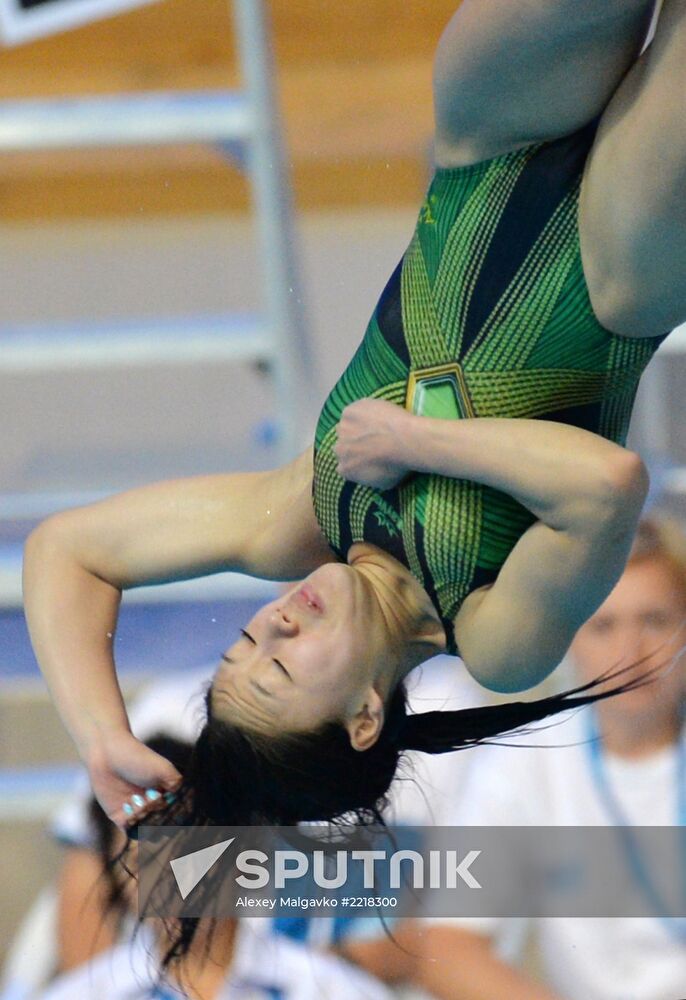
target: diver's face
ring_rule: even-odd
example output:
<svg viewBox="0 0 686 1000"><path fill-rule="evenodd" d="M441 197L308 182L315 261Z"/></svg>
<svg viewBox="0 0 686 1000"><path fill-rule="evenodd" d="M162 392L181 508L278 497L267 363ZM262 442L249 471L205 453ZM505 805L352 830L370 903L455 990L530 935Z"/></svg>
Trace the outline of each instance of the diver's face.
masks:
<svg viewBox="0 0 686 1000"><path fill-rule="evenodd" d="M215 715L249 728L264 731L307 731L329 720L343 721L355 708L373 673L375 623L373 604L368 589L358 572L348 565L331 563L319 568L285 594L261 608L245 626L241 635L225 653L213 681L212 706Z"/></svg>
<svg viewBox="0 0 686 1000"><path fill-rule="evenodd" d="M686 594L671 567L660 558L647 558L630 562L614 589L592 618L579 630L570 649L582 681L590 680L609 668L636 663L636 676L655 666L675 660L674 668L656 682L602 703L605 711L620 715L639 723L642 715L660 710L669 713L677 710L685 689L684 674L686 661L680 655L686 641ZM621 680L629 680L634 675L628 673Z"/></svg>

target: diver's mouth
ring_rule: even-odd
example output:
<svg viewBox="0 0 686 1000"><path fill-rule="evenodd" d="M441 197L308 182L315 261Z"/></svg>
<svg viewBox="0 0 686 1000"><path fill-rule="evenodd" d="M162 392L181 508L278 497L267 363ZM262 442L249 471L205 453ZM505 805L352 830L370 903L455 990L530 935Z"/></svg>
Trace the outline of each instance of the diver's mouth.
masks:
<svg viewBox="0 0 686 1000"><path fill-rule="evenodd" d="M323 613L325 609L320 597L309 585L305 584L298 591L296 595L300 602L318 613Z"/></svg>

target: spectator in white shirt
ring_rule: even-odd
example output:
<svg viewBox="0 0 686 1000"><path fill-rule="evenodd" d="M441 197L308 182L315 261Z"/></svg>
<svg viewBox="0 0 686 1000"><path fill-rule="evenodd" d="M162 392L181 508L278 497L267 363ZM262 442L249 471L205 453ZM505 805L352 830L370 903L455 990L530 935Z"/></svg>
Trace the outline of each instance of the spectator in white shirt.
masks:
<svg viewBox="0 0 686 1000"><path fill-rule="evenodd" d="M656 682L581 710L526 741L549 746L510 748L483 747L472 762L460 802L448 821L451 825L502 826L686 825L686 734L684 723L686 688L683 651L686 640L686 536L673 522L656 518L642 523L627 568L609 598L578 633L571 650L572 663L581 682L621 663L635 663L637 672L671 661ZM542 983L521 969L522 922L496 918L408 923L394 933L407 952L382 939L369 943L351 942L344 947L347 954L390 981L409 980L442 1000L677 1000L686 996L686 922L657 917L589 919L563 917L531 921L538 947ZM634 878L631 859L626 859L626 879ZM686 870L674 876L686 878Z"/></svg>
<svg viewBox="0 0 686 1000"><path fill-rule="evenodd" d="M101 952L95 960L57 978L42 996L43 1000L162 1000L188 996L198 1000L232 1000L247 997L259 1000L317 1000L323 996L343 1000L352 993L361 1000L391 1000L388 989L361 970L353 968L336 956L319 954L305 945L272 935L259 927L259 922L230 919L200 921L182 969L170 966L161 980L156 969L169 946L166 921L150 919L132 940L127 934L123 942ZM114 925L129 922L136 905L135 885L113 861L125 845L125 837L107 818L94 799L91 804L92 829L97 833L97 849L106 906ZM161 736L146 744L184 770L191 750L191 744ZM127 856L127 866L136 866L135 848Z"/></svg>
<svg viewBox="0 0 686 1000"><path fill-rule="evenodd" d="M52 818L51 833L65 845L64 863L59 876L57 900L42 923L41 955L36 954L35 935L29 934L25 946L18 940L4 974L0 996L32 997L55 972L67 973L86 962L95 969L94 958L102 951L110 951L121 937L113 921L103 914L101 867L94 845L94 836L88 808L91 791L85 772L73 794ZM412 753L393 786L387 821L414 824L445 823L455 806L468 756L464 755L430 756ZM202 696L213 672L213 662L201 668L179 671L175 676L153 681L131 707L130 720L134 733L145 741L157 732L193 742L203 722ZM417 712L455 709L484 702L484 692L450 656L433 659L428 670L420 666L407 680L410 707ZM242 921L246 935L248 924L256 923L258 930L278 938L285 937L319 951L352 935L358 938L376 937L384 932L377 917L365 919L329 919L285 918ZM118 957L124 962L125 949Z"/></svg>

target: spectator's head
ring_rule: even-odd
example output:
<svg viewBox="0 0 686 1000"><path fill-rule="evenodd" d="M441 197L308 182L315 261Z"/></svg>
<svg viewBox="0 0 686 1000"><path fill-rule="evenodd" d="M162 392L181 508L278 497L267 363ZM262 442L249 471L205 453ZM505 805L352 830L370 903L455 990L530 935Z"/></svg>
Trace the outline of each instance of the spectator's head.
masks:
<svg viewBox="0 0 686 1000"><path fill-rule="evenodd" d="M675 522L663 517L654 517L641 522L625 571L606 601L577 634L571 648L572 656L581 680L590 680L611 667L634 664L637 675L659 664L674 664L653 683L636 688L620 697L603 702L599 710L603 726L619 728L639 744L649 731L651 741L659 740L660 731L671 740L678 729L686 695L686 657L681 656L686 642L686 536Z"/></svg>

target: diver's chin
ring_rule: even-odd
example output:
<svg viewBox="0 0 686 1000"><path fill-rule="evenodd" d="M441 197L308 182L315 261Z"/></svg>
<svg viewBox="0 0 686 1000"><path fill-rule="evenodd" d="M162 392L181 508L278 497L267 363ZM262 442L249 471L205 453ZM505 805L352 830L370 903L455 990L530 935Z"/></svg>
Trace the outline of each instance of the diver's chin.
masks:
<svg viewBox="0 0 686 1000"><path fill-rule="evenodd" d="M354 585L354 579L351 574L357 575L352 567L343 563L325 563L307 576L295 590L296 594L303 586L310 589L321 611L326 614L330 615L333 607L338 606L338 602L345 599L346 592L352 592Z"/></svg>

